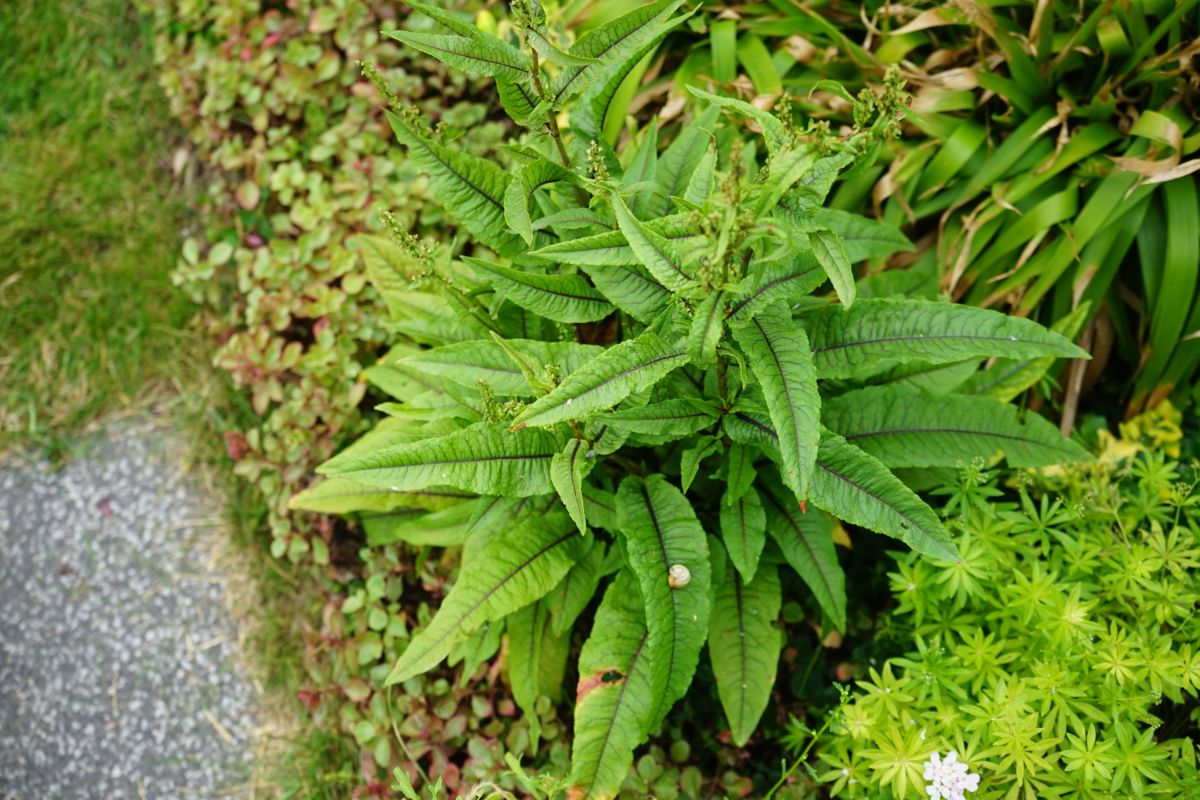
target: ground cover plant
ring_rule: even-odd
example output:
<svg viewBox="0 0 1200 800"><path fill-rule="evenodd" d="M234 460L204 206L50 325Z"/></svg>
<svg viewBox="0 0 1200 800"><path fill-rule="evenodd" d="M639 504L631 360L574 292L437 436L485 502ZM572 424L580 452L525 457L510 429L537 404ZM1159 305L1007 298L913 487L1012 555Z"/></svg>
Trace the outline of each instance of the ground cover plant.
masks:
<svg viewBox="0 0 1200 800"><path fill-rule="evenodd" d="M438 610L405 644L385 683L406 685L444 660L488 659L506 640L509 683L537 741L540 696L559 694L574 624L595 596L602 596L580 656L569 791L572 797L615 797L640 745L686 692L706 642L734 742L746 742L768 702L779 652L780 564L794 570L808 585L825 628L845 628L845 581L834 552L832 516L901 539L920 553L957 561L956 548L934 513L890 469L949 465L1003 449L1014 465L1030 466L1087 457L1046 422L993 399L949 392L991 356L1035 373L1055 358L1087 357L1068 340L1029 321L942 302L857 296L852 263L909 247L892 228L822 206L838 172L866 159L895 129L907 97L895 77L853 99L855 126L843 135L734 99L692 88L700 112L660 148L658 126L648 126L617 154L597 132L617 88L646 52L690 16L677 0L664 0L603 24L572 43L557 40L538 5L513 4L513 25L499 37L436 7L413 5L449 32L397 31L391 36L473 75L494 78L503 107L530 135L507 149L516 163L511 171L460 150L394 95L389 120L411 163L428 173L432 192L481 247L470 257L417 239L397 224L388 237L362 237L369 275L405 338L366 377L393 396L375 430L320 468L329 479L292 500L297 509L361 511L369 545L464 546L461 573ZM381 612L370 627L387 631L405 620Z"/></svg>
<svg viewBox="0 0 1200 800"><path fill-rule="evenodd" d="M961 564L900 554L890 578L896 607L881 620L880 636L905 653L865 669L851 701L816 748L820 758L807 783L824 783L835 797L927 798L926 762L952 754L978 777L974 798L1057 797L1190 797L1200 790L1196 743L1200 724L1200 635L1195 574L1200 565L1200 499L1196 464L1179 464L1179 414L1168 404L1124 427L1120 440L1106 434L1098 463L1047 472L969 469L944 490L943 514L960 545Z"/></svg>
<svg viewBox="0 0 1200 800"><path fill-rule="evenodd" d="M166 113L166 102L154 84L154 68L147 33L135 13L119 0L87 0L67 10L62 4L13 0L0 9L0 199L0 338L5 342L0 358L0 446L28 440L53 447L99 414L128 404L148 384L165 384L189 371L191 339L181 331L193 311L172 289L169 276L184 215L171 160L176 134Z"/></svg>

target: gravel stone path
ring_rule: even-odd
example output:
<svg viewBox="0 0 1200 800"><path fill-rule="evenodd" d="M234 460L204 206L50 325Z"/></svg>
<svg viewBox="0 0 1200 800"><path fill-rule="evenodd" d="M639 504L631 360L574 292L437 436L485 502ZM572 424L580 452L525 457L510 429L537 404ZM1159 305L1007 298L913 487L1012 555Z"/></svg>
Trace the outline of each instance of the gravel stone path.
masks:
<svg viewBox="0 0 1200 800"><path fill-rule="evenodd" d="M245 796L250 774L253 688L237 664L237 633L224 600L225 583L205 539L219 534L222 505L182 471L182 444L166 429L148 421L116 422L79 457L57 472L38 460L16 456L0 465L0 798L7 800L125 800Z"/></svg>

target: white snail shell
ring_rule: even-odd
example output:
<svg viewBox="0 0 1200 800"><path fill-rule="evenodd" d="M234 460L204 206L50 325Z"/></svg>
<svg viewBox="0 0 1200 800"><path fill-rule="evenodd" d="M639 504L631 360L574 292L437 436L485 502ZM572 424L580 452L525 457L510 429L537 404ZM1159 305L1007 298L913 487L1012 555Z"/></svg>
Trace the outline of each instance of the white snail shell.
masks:
<svg viewBox="0 0 1200 800"><path fill-rule="evenodd" d="M687 567L681 564L674 564L669 567L668 574L668 584L671 589L678 589L687 586L691 578L690 572Z"/></svg>

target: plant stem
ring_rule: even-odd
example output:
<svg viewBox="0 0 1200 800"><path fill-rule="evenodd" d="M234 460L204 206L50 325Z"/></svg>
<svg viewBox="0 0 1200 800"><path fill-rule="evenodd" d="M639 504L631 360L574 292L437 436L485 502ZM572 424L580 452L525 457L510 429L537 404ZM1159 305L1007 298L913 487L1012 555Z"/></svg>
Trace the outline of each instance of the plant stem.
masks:
<svg viewBox="0 0 1200 800"><path fill-rule="evenodd" d="M551 107L548 114L548 127L557 148L564 167L570 168L570 159L563 143L561 132L558 126L557 119ZM540 66L537 51L531 48L531 73L536 95L542 99L546 99L544 89L540 77Z"/></svg>

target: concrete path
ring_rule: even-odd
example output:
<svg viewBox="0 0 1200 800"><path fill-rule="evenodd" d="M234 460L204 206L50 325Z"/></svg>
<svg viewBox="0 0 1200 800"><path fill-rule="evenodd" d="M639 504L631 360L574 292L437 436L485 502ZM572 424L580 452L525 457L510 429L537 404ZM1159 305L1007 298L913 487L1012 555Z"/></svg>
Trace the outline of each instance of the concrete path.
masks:
<svg viewBox="0 0 1200 800"><path fill-rule="evenodd" d="M0 798L7 800L107 800L246 796L250 766L253 690L236 663L236 631L224 601L224 580L206 543L220 535L221 505L183 474L177 439L153 423L124 421L113 424L60 472L37 460L10 457L0 468Z"/></svg>

